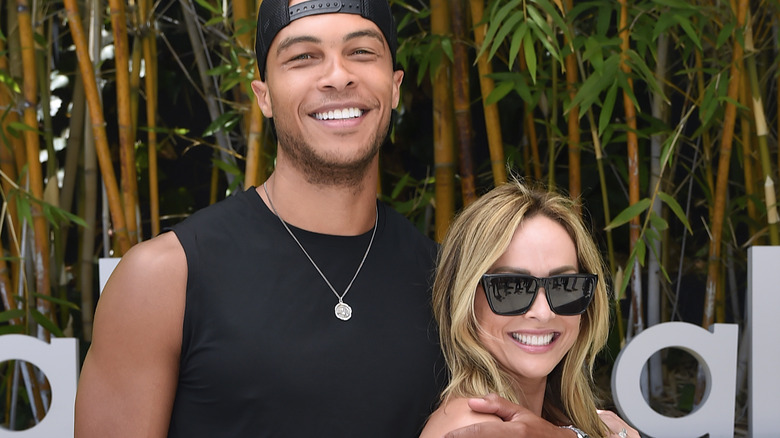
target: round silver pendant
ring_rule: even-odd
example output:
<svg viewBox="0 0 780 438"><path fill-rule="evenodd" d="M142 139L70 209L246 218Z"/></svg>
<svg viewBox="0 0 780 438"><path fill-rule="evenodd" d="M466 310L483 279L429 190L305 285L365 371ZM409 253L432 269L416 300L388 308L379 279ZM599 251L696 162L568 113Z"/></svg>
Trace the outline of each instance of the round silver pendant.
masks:
<svg viewBox="0 0 780 438"><path fill-rule="evenodd" d="M352 314L352 310L350 306L343 302L339 302L335 307L335 316L341 320L345 321L350 319Z"/></svg>

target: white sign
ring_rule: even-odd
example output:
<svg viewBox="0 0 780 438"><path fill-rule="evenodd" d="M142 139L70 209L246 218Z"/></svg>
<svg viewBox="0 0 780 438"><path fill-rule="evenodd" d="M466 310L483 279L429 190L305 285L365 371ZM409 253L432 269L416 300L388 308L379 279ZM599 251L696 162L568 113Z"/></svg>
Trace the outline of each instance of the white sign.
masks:
<svg viewBox="0 0 780 438"><path fill-rule="evenodd" d="M712 438L733 438L734 428L738 342L738 324L716 324L711 327L711 332L690 323L672 322L657 325L645 330L630 341L620 353L613 368L612 381L613 398L621 416L644 435L654 437L697 437L707 434ZM776 321L780 312L780 246L748 248L747 323L749 346L749 419L748 430L751 437L779 437L777 422L780 411L780 375L777 371L777 365L780 361L780 345ZM665 348L680 348L695 357L706 374L706 390L701 403L688 416L673 418L662 415L652 409L641 392L640 377L644 365L653 354Z"/></svg>

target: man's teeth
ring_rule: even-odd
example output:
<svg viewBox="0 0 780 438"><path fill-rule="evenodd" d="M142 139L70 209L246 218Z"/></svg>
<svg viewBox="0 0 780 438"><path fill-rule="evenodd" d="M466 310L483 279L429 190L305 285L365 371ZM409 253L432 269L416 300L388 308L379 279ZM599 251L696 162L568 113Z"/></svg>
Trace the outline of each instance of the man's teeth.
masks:
<svg viewBox="0 0 780 438"><path fill-rule="evenodd" d="M550 344L554 336L553 333L542 335L528 335L516 333L512 333L512 337L519 342L523 344L534 346L542 346Z"/></svg>
<svg viewBox="0 0 780 438"><path fill-rule="evenodd" d="M314 114L315 118L321 120L340 120L344 119L360 117L363 113L363 111L357 108L346 108L344 109L338 109L326 112L318 113Z"/></svg>

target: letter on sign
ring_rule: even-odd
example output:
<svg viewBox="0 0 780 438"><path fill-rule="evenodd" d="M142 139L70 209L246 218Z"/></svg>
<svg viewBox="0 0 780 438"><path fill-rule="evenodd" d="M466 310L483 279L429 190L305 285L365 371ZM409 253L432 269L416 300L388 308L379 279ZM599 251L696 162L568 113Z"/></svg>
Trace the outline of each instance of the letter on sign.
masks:
<svg viewBox="0 0 780 438"><path fill-rule="evenodd" d="M53 338L50 344L30 336L14 334L0 335L0 362L11 360L21 360L34 364L46 375L51 386L52 394L52 399L47 413L40 423L24 431L11 431L0 427L0 438L27 438L44 437L61 438L73 436L75 399L77 387L78 367L78 341L74 338Z"/></svg>
<svg viewBox="0 0 780 438"><path fill-rule="evenodd" d="M696 325L680 322L671 322L657 325L645 330L635 337L622 349L613 368L612 389L615 403L623 418L644 434L652 437L677 438L698 437L707 434L712 438L733 438L738 335L738 326L734 324L713 324L711 333ZM707 378L707 387L701 404L691 413L684 417L674 418L661 415L649 406L641 392L640 377L644 365L651 356L664 348L680 348L695 357L703 367Z"/></svg>
<svg viewBox="0 0 780 438"><path fill-rule="evenodd" d="M780 402L780 377L778 377L778 365L780 361L780 344L778 340L777 327L778 311L780 307L780 246L756 246L748 249L748 295L747 317L750 342L749 381L749 432L751 437L760 437L777 436L778 432L777 424Z"/></svg>

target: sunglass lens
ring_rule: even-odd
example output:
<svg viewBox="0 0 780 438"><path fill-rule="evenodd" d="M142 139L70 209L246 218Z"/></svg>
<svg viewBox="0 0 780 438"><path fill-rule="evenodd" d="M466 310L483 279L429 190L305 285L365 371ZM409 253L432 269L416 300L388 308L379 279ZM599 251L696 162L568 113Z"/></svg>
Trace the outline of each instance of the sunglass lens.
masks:
<svg viewBox="0 0 780 438"><path fill-rule="evenodd" d="M489 301L494 312L500 314L517 314L525 312L532 302L536 288L536 279L523 276L511 275L499 276L489 278L484 285L486 289Z"/></svg>
<svg viewBox="0 0 780 438"><path fill-rule="evenodd" d="M553 309L557 314L566 315L573 315L580 314L585 311L592 298L596 279L592 276L562 276L552 277L549 281L549 291L547 291Z"/></svg>

